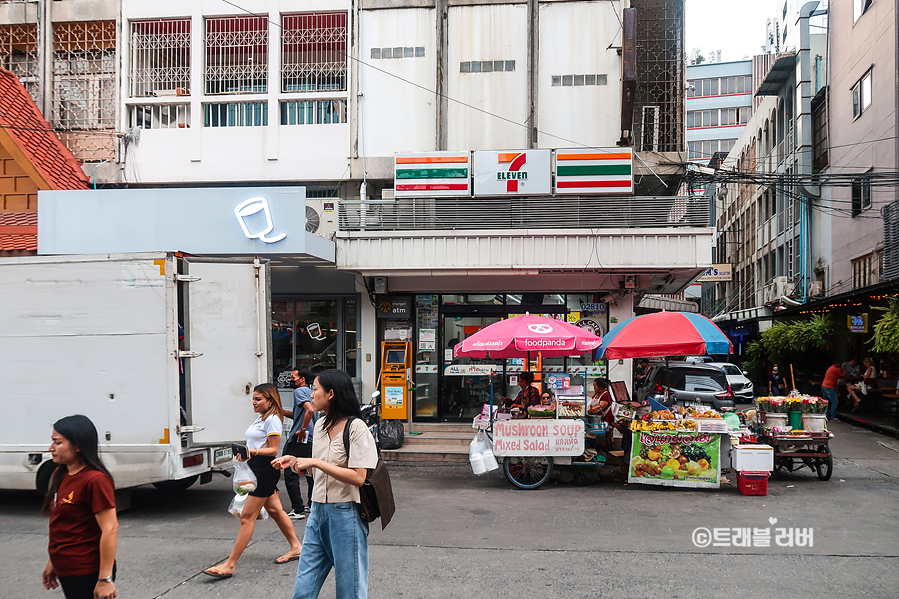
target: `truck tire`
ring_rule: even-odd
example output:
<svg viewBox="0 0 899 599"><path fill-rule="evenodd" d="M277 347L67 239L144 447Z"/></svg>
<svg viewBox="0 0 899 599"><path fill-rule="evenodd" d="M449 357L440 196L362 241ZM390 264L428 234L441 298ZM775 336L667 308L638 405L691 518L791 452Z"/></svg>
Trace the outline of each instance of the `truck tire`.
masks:
<svg viewBox="0 0 899 599"><path fill-rule="evenodd" d="M196 475L178 480L173 480L156 482L152 483L157 489L163 492L180 492L185 490L192 486L198 479L200 475Z"/></svg>
<svg viewBox="0 0 899 599"><path fill-rule="evenodd" d="M52 475L57 465L51 460L47 460L39 467L35 480L35 489L43 496L47 495Z"/></svg>

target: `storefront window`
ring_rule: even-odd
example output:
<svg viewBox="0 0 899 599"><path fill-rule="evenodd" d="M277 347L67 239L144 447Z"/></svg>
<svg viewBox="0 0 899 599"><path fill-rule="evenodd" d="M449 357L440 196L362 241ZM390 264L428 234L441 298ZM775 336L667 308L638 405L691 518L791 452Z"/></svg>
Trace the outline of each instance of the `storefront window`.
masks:
<svg viewBox="0 0 899 599"><path fill-rule="evenodd" d="M295 367L317 371L335 368L345 370L353 377L357 377L357 336L358 326L356 298L319 299L277 299L272 301L272 337L274 374L279 388L286 389L291 387L290 372Z"/></svg>
<svg viewBox="0 0 899 599"><path fill-rule="evenodd" d="M431 418L436 418L438 414L437 400L438 396L438 369L441 356L439 352L445 349L439 345L438 324L438 295L417 295L416 300L416 314L417 328L414 353L415 359L415 385L413 395L414 413L416 417Z"/></svg>
<svg viewBox="0 0 899 599"><path fill-rule="evenodd" d="M503 305L503 294L489 294L485 295L471 294L463 294L459 295L442 295L442 301L443 305Z"/></svg>

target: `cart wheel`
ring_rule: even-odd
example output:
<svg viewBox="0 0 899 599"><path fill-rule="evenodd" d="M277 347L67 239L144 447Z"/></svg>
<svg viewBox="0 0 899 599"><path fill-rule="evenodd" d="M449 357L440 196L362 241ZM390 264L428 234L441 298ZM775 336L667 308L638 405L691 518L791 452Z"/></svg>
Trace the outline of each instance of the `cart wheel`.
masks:
<svg viewBox="0 0 899 599"><path fill-rule="evenodd" d="M828 481L831 477L833 468L833 460L828 447L820 447L819 452L828 454L826 458L819 458L817 461L817 474L820 480Z"/></svg>
<svg viewBox="0 0 899 599"><path fill-rule="evenodd" d="M520 489L531 490L539 488L549 479L553 468L553 461L551 457L527 456L529 457L505 457L503 464L503 472L508 481Z"/></svg>

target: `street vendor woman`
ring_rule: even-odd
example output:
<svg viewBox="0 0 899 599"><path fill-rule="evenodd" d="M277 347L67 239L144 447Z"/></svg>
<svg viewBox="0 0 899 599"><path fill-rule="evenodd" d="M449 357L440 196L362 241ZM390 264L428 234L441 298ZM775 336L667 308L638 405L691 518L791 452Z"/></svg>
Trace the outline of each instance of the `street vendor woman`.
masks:
<svg viewBox="0 0 899 599"><path fill-rule="evenodd" d="M518 381L521 389L517 396L513 400L507 397L503 397L502 407L503 411L517 414L519 418L527 418L527 410L529 406L538 405L542 402L539 391L533 386L534 374L526 371L520 373ZM511 412L517 408L518 412Z"/></svg>
<svg viewBox="0 0 899 599"><path fill-rule="evenodd" d="M595 415L601 415L607 424L611 425L613 422L611 411L612 396L608 389L608 383L605 379L599 378L593 381L593 388L594 392L587 408L588 414Z"/></svg>

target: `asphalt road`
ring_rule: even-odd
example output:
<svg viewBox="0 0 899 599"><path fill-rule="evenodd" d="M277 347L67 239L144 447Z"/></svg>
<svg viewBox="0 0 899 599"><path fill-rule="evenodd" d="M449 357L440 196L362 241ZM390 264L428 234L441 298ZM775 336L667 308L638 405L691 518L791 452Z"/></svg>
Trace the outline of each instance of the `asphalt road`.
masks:
<svg viewBox="0 0 899 599"><path fill-rule="evenodd" d="M585 485L555 481L536 491L515 491L497 472L475 478L466 467L394 467L391 473L399 510L387 531L371 531L370 597L375 598L571 597L720 598L734 599L743 597L896 598L899 587L899 440L834 422L834 476L826 483L806 471L770 479L767 497L744 497L733 487L698 491L623 484L609 468L600 482ZM237 521L225 511L232 495L227 479L217 478L213 483L176 494L161 494L151 487L135 489L131 509L120 513L118 591L122 599L271 598L290 598L297 564L275 565L271 561L288 548L272 521L261 522L232 579L216 582L199 573L227 556L236 534ZM63 597L60 591L45 592L39 581L46 560L46 518L38 514L38 500L32 493L0 492L0 596L21 599ZM813 547L772 547L697 547L692 540L693 530L700 528L813 528ZM325 587L321 597L334 597L333 575Z"/></svg>

